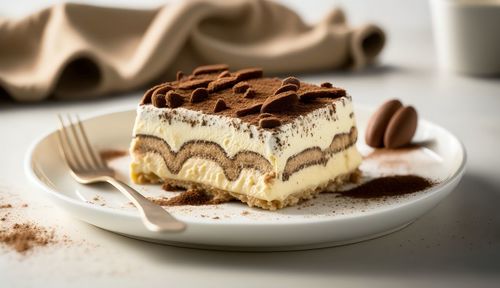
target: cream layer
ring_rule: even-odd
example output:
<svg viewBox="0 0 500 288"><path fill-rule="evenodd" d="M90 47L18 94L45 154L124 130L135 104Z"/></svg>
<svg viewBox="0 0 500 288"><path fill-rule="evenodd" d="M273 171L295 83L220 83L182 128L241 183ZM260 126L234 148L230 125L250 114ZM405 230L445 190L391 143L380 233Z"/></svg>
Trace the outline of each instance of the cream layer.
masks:
<svg viewBox="0 0 500 288"><path fill-rule="evenodd" d="M220 189L250 196L267 201L277 200L282 201L290 195L309 189L318 187L339 175L350 173L356 170L361 162L361 156L354 145L331 156L325 165L317 165L306 167L291 175L287 182L280 179L273 178L268 174L264 174L254 169L243 169L237 179L233 181L228 180L225 176L223 169L216 163L207 159L192 158L186 161L181 170L176 174L172 174L167 168L162 157L154 153L138 154L134 155L134 160L131 166L131 171L132 175L148 174L152 173L164 179L172 179L190 181L208 185Z"/></svg>

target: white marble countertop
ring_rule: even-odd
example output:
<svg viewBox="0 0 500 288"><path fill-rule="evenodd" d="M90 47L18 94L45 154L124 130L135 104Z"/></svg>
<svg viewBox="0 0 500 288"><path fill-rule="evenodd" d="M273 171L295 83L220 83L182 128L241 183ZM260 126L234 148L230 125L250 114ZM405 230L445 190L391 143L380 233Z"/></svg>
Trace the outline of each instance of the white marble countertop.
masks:
<svg viewBox="0 0 500 288"><path fill-rule="evenodd" d="M10 216L20 220L35 220L43 225L52 226L72 240L69 244L48 246L32 250L23 256L0 245L0 287L171 287L253 287L257 286L288 287L461 287L497 287L500 280L500 157L497 150L500 140L500 78L475 78L444 73L437 69L427 15L426 1L410 1L406 6L399 1L379 1L389 9L391 3L399 3L403 15L384 17L382 11L373 19L391 26L388 45L378 66L359 73L345 72L299 75L305 80L316 82L329 81L349 89L356 104L377 105L385 99L397 97L417 107L420 115L449 129L465 143L469 156L466 174L456 190L432 211L403 230L378 239L342 247L296 252L261 253L219 252L156 245L126 238L91 226L72 218L49 202L27 179L23 170L23 159L30 144L44 132L54 129L57 125L55 114L63 112L75 112L83 116L95 114L100 111L134 108L140 96L138 92L95 101L62 103L53 101L40 104L17 104L4 100L0 100L0 200L15 205ZM349 13L366 16L360 0L343 2ZM315 13L323 8L320 4L309 9L300 8L308 20L313 20ZM396 30L396 21L405 21L404 12L409 20ZM292 7L304 7L296 1L292 1ZM19 209L21 203L27 203L30 207ZM421 25L412 17L420 17Z"/></svg>

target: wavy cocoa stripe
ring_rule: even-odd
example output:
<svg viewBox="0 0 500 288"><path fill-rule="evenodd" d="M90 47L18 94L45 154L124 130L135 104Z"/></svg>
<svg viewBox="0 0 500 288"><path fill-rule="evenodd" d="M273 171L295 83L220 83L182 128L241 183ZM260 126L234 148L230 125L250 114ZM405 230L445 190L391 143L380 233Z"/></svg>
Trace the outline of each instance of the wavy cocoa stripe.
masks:
<svg viewBox="0 0 500 288"><path fill-rule="evenodd" d="M141 134L136 136L137 140L133 150L139 153L157 153L162 157L166 166L171 173L178 174L187 160L191 158L200 158L214 161L221 166L227 179L234 182L239 176L243 168L249 168L258 170L263 174L273 171L273 168L267 159L258 153L250 151L241 151L232 157L229 157L221 146L214 142L199 140L195 140L184 143L181 147L178 152L173 152L168 143L162 139L155 136Z"/></svg>
<svg viewBox="0 0 500 288"><path fill-rule="evenodd" d="M172 174L178 174L187 160L191 158L200 158L210 160L215 162L221 166L227 179L234 182L237 179L244 168L254 169L259 171L263 174L274 171L272 165L261 154L250 151L240 151L234 157L229 157L223 148L215 142L199 140L194 140L184 143L181 147L178 152L173 152L168 143L159 137L148 135L140 134L135 136L137 140L133 150L139 153L156 153L162 157L167 168ZM357 130L353 126L349 132L335 135L330 145L324 151L317 147L312 147L292 156L287 161L282 176L282 181L287 181L291 175L301 170L301 169L315 165L325 165L332 155L350 147L356 143L357 137Z"/></svg>
<svg viewBox="0 0 500 288"><path fill-rule="evenodd" d="M353 126L349 132L335 135L330 145L324 150L318 147L313 147L306 149L299 153L292 156L287 160L282 176L282 181L287 181L291 175L304 168L315 165L326 165L332 154L337 153L355 144L357 139L357 129Z"/></svg>

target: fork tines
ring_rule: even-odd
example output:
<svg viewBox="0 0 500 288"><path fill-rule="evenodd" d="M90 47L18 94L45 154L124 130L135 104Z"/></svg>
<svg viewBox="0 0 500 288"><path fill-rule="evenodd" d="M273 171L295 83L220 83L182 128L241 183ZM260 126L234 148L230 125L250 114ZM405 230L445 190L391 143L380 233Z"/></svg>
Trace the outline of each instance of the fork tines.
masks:
<svg viewBox="0 0 500 288"><path fill-rule="evenodd" d="M67 125L65 123L62 116L59 113L58 117L61 127L57 132L58 136L59 146L62 156L71 170L75 171L91 169L106 169L107 167L102 158L98 155L90 144L82 123L77 115L75 116L76 120L74 124L72 117L68 114L66 115Z"/></svg>

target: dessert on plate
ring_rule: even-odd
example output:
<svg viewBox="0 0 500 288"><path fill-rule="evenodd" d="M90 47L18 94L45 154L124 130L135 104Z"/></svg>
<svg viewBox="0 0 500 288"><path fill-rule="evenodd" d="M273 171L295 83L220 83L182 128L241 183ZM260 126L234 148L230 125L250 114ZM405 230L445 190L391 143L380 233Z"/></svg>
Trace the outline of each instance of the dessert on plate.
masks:
<svg viewBox="0 0 500 288"><path fill-rule="evenodd" d="M263 71L259 68L249 68L230 72L227 65L218 64L198 67L189 75L177 74L177 80L157 85L146 92L138 107L130 151L132 156L131 171L132 180L137 183L166 183L180 187L200 189L216 198L225 199L235 198L252 206L273 210L296 204L302 200L309 199L328 188L335 189L344 184L358 180L361 157L356 148L357 130L350 96L342 89L325 82L319 86L303 82L294 77L284 79L263 77Z"/></svg>

